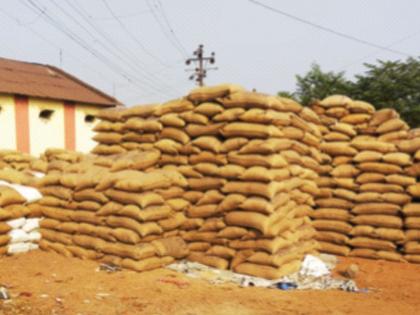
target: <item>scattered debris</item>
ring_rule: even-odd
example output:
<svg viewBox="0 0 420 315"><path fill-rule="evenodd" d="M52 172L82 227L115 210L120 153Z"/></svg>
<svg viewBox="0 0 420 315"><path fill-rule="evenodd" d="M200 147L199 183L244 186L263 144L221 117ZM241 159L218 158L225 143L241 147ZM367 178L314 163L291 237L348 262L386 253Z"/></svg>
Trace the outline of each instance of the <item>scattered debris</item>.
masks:
<svg viewBox="0 0 420 315"><path fill-rule="evenodd" d="M3 300L9 300L10 298L10 296L8 291L5 287L1 286L3 287L0 287L0 299Z"/></svg>
<svg viewBox="0 0 420 315"><path fill-rule="evenodd" d="M169 278L162 278L158 279L159 282L173 284L177 286L179 288L184 288L189 286L190 284L190 282L185 280L174 278L170 277L172 278L167 277Z"/></svg>
<svg viewBox="0 0 420 315"><path fill-rule="evenodd" d="M118 266L113 264L103 263L101 264L100 264L96 271L106 271L107 273L111 273L119 271L121 271L121 267Z"/></svg>
<svg viewBox="0 0 420 315"><path fill-rule="evenodd" d="M355 278L359 271L359 267L355 264L350 264L345 270L343 274L344 274L344 276L348 278L353 279Z"/></svg>
<svg viewBox="0 0 420 315"><path fill-rule="evenodd" d="M221 270L213 268L197 263L184 260L171 264L166 268L183 273L190 277L202 279L214 284L234 283L242 287L248 287L253 286L258 287L275 288L283 290L289 290L293 289L304 290L324 290L333 289L342 290L350 292L367 292L367 290L359 289L353 280L344 280L332 278L331 271L335 266L330 259L327 265L323 260L327 255L320 256L319 258L308 254L305 258L300 271L291 275L275 280L268 280L261 278L244 275L225 270Z"/></svg>

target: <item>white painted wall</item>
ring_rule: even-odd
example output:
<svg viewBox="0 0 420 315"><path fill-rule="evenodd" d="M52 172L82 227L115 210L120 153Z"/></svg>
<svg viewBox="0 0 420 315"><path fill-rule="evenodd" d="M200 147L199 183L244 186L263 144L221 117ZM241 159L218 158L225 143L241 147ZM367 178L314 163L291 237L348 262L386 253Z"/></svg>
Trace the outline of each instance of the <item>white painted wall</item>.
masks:
<svg viewBox="0 0 420 315"><path fill-rule="evenodd" d="M95 115L101 108L95 107L90 105L82 104L76 104L75 117L76 141L76 150L78 151L87 153L91 151L96 144L91 138L96 134L92 129L98 121L97 119L92 123L86 122L85 118L88 115Z"/></svg>
<svg viewBox="0 0 420 315"><path fill-rule="evenodd" d="M14 100L13 96L7 95L0 95L0 108L1 106L0 113L0 149L16 149L16 132L15 109Z"/></svg>
<svg viewBox="0 0 420 315"><path fill-rule="evenodd" d="M64 140L64 107L63 102L29 98L29 118L30 144L31 154L38 155L44 152L46 148L64 148L65 143ZM54 112L50 119L46 120L39 117L39 113L45 109L52 109Z"/></svg>

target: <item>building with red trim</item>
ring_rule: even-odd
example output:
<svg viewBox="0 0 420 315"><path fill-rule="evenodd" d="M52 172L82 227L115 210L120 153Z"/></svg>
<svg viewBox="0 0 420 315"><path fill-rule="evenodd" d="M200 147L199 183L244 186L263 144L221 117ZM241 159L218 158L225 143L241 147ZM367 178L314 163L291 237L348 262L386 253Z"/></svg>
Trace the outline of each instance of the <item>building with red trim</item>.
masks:
<svg viewBox="0 0 420 315"><path fill-rule="evenodd" d="M88 152L94 146L92 129L95 123L95 114L102 109L122 105L116 99L106 94L66 72L53 66L12 60L0 57L0 149L15 149L37 155L52 147Z"/></svg>

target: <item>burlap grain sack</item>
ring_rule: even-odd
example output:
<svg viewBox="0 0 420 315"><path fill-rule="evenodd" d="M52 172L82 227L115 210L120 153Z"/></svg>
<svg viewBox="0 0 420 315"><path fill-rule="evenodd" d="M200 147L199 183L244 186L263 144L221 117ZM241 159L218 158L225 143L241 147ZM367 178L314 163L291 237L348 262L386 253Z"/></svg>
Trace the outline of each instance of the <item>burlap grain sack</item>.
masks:
<svg viewBox="0 0 420 315"><path fill-rule="evenodd" d="M285 134L278 128L274 126L270 125L269 126L255 123L251 123L233 122L235 123L230 123L224 126L220 131L223 136L228 138L233 137L258 138L262 138L264 139L270 137L281 137Z"/></svg>
<svg viewBox="0 0 420 315"><path fill-rule="evenodd" d="M409 229L420 229L420 217L407 217L404 222L404 226Z"/></svg>
<svg viewBox="0 0 420 315"><path fill-rule="evenodd" d="M204 253L198 252L192 252L187 256L187 260L200 263L209 266L219 269L223 269L223 270L227 269L229 265L229 261L223 258L215 256L208 255Z"/></svg>
<svg viewBox="0 0 420 315"><path fill-rule="evenodd" d="M310 217L317 220L334 220L348 222L353 216L346 210L338 208L319 208L315 210L314 210L310 213Z"/></svg>
<svg viewBox="0 0 420 315"><path fill-rule="evenodd" d="M390 261L400 262L404 261L401 254L391 251L384 251L365 248L357 248L352 250L349 256L355 257L359 257L371 259L382 259Z"/></svg>
<svg viewBox="0 0 420 315"><path fill-rule="evenodd" d="M339 245L346 245L348 242L350 238L346 235L340 233L328 231L318 231L315 235L315 240L323 242L331 243Z"/></svg>
<svg viewBox="0 0 420 315"><path fill-rule="evenodd" d="M222 84L217 86L207 87L201 87L194 89L188 94L187 98L191 101L196 103L200 102L216 100L218 98L224 97L228 95L236 92L243 91L242 87L238 85L228 84Z"/></svg>
<svg viewBox="0 0 420 315"><path fill-rule="evenodd" d="M169 256L165 256L167 257L151 257L143 259L142 259L138 261L132 259L126 258L121 261L121 265L124 269L125 268L140 272L156 269L171 264L174 260L174 258Z"/></svg>
<svg viewBox="0 0 420 315"><path fill-rule="evenodd" d="M359 225L369 225L377 227L391 228L395 228L397 229L402 228L403 224L403 223L400 217L396 216L388 215L357 215L352 219L352 223Z"/></svg>
<svg viewBox="0 0 420 315"><path fill-rule="evenodd" d="M334 244L329 242L319 241L319 247L320 245L319 251L335 255L344 256L348 256L350 252L350 248L349 247L344 245L340 245Z"/></svg>
<svg viewBox="0 0 420 315"><path fill-rule="evenodd" d="M383 157L382 153L375 151L365 150L361 152L360 152L355 156L353 157L353 161L356 162L360 163L367 162L376 162L380 161Z"/></svg>
<svg viewBox="0 0 420 315"><path fill-rule="evenodd" d="M332 95L327 97L320 101L318 101L314 104L327 108L329 108L339 106L347 107L349 105L353 102L349 97L342 95Z"/></svg>
<svg viewBox="0 0 420 315"><path fill-rule="evenodd" d="M3 207L14 204L22 204L26 202L26 199L15 190L14 189L7 186L0 186L0 207Z"/></svg>
<svg viewBox="0 0 420 315"><path fill-rule="evenodd" d="M406 241L420 241L420 230L414 229L410 229L405 231L405 237Z"/></svg>
<svg viewBox="0 0 420 315"><path fill-rule="evenodd" d="M330 142L328 143L321 143L320 147L321 151L334 156L339 156L343 155L350 156L355 156L358 152L358 151L350 146L348 142Z"/></svg>
<svg viewBox="0 0 420 315"><path fill-rule="evenodd" d="M145 208L149 206L156 205L161 205L165 202L161 195L153 192L146 192L138 194L127 192L119 191L121 190L108 189L105 193L106 196L115 201L124 204L132 204L137 205L142 208Z"/></svg>
<svg viewBox="0 0 420 315"><path fill-rule="evenodd" d="M169 217L172 210L169 206L165 205L159 206L150 206L142 209L135 205L127 205L120 208L114 213L121 216L125 216L140 222L144 222L155 221L165 219Z"/></svg>
<svg viewBox="0 0 420 315"><path fill-rule="evenodd" d="M111 155L120 154L126 152L126 149L119 145L112 145L98 144L92 149L91 153L99 155ZM49 169L51 169L51 164L50 162Z"/></svg>
<svg viewBox="0 0 420 315"><path fill-rule="evenodd" d="M214 245L206 251L206 254L210 256L214 256L222 258L228 260L232 259L236 255L236 251L235 250L225 246L218 245Z"/></svg>
<svg viewBox="0 0 420 315"><path fill-rule="evenodd" d="M414 185L416 180L414 177L401 175L396 174L394 175L390 175L386 176L386 182L390 184L397 185L405 186Z"/></svg>
<svg viewBox="0 0 420 315"><path fill-rule="evenodd" d="M114 228L116 229L112 229L111 235L115 237L118 241L123 242L121 243L133 244L133 245L138 243L141 241L141 237L135 232L131 230L123 228Z"/></svg>
<svg viewBox="0 0 420 315"><path fill-rule="evenodd" d="M159 119L163 126L170 127L181 128L185 126L186 124L186 122L181 118L179 114L175 113L169 113L161 116Z"/></svg>
<svg viewBox="0 0 420 315"><path fill-rule="evenodd" d="M137 221L127 217L111 216L106 218L106 222L109 226L116 227L123 227L134 231L138 233L142 237L149 235L156 234L158 235L163 233L162 229L157 223L153 222L140 223Z"/></svg>
<svg viewBox="0 0 420 315"><path fill-rule="evenodd" d="M411 241L404 244L404 252L408 254L411 254L420 255L420 242L412 241Z"/></svg>
<svg viewBox="0 0 420 315"><path fill-rule="evenodd" d="M297 259L287 263L278 268L276 268L264 265L260 265L251 263L242 263L236 266L234 269L235 272L268 279L277 279L290 274L297 272L300 268L301 264L301 260Z"/></svg>
<svg viewBox="0 0 420 315"><path fill-rule="evenodd" d="M92 138L94 141L105 144L117 144L121 142L122 140L122 134L115 132L99 132Z"/></svg>
<svg viewBox="0 0 420 315"><path fill-rule="evenodd" d="M403 214L408 217L414 216L415 217L420 217L420 203L410 203L406 205L402 208L402 210Z"/></svg>
<svg viewBox="0 0 420 315"><path fill-rule="evenodd" d="M420 196L420 183L416 183L416 184L408 186L407 190L410 195L416 198L419 198Z"/></svg>
<svg viewBox="0 0 420 315"><path fill-rule="evenodd" d="M379 239L395 242L401 242L405 240L405 236L404 232L400 229L380 228L376 228L372 226L364 225L354 226L350 234L357 237L366 237L370 238Z"/></svg>
<svg viewBox="0 0 420 315"><path fill-rule="evenodd" d="M420 263L420 255L404 255L404 260L405 258L408 262L413 263Z"/></svg>
<svg viewBox="0 0 420 315"><path fill-rule="evenodd" d="M400 213L401 209L400 205L389 203L373 202L369 202L367 203L363 203L355 205L352 209L352 213L357 214L380 214L393 215L397 215Z"/></svg>
<svg viewBox="0 0 420 315"><path fill-rule="evenodd" d="M121 122L112 122L104 120L103 120L99 122L94 126L93 131L100 133L101 132L114 132L121 133L123 130L123 125L125 125Z"/></svg>
<svg viewBox="0 0 420 315"><path fill-rule="evenodd" d="M199 229L199 231L219 231L225 228L226 226L226 225L223 218L209 218L205 220L202 225Z"/></svg>
<svg viewBox="0 0 420 315"><path fill-rule="evenodd" d="M334 220L321 220L317 219L312 222L313 225L317 231L328 231L340 233L348 235L352 229L352 225L346 222Z"/></svg>
<svg viewBox="0 0 420 315"><path fill-rule="evenodd" d="M403 130L408 130L409 128L409 126L402 120L398 118L393 118L395 119L391 119L384 122L377 127L376 132L380 134L386 133L394 131Z"/></svg>

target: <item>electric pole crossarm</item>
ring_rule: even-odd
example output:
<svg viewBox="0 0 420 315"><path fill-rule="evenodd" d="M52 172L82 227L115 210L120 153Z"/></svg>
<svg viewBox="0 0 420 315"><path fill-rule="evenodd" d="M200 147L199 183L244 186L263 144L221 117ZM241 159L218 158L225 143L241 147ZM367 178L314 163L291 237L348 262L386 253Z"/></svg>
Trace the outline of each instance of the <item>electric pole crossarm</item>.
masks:
<svg viewBox="0 0 420 315"><path fill-rule="evenodd" d="M211 64L215 64L215 54L213 51L210 56L211 57L204 57L204 47L203 45L199 45L198 49L193 52L194 56L197 56L192 58L188 58L186 61L186 65L190 65L192 63L197 63L197 67L193 70L195 73L190 76L189 79L192 80L196 79L195 80L199 86L203 86L204 84L204 80L203 80L206 76L207 74L207 70L216 70L218 69L214 67L212 68L205 68L205 63L208 62Z"/></svg>

